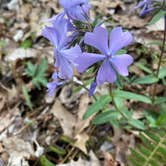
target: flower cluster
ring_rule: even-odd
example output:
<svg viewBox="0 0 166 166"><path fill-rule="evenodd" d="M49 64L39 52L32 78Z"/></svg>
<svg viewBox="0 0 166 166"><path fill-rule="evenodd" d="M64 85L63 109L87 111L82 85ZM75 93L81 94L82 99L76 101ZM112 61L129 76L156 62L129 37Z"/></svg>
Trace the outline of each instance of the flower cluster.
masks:
<svg viewBox="0 0 166 166"><path fill-rule="evenodd" d="M121 27L115 27L110 33L104 28L100 26L96 26L92 31L94 32L86 32L83 38L84 45L91 46L97 50L94 52L87 52L77 44L72 46L71 45L72 41L80 34L77 31L78 29L75 23L77 21L84 23L89 21L89 12L90 6L88 0L59 0L60 5L64 8L64 11L48 20L52 25L44 28L41 34L50 41L54 47L55 71L52 76L53 82L47 84L48 91L49 95L53 94L57 86L63 85L64 81L72 78L73 74L73 68L76 68L79 73L86 71L90 67L97 64L97 70L94 79L91 84L89 92L90 97L93 93L97 85L101 85L106 82L111 83L115 82L117 77L116 75L119 74L123 76L128 76L128 66L133 63L133 58L127 54L117 55L118 51L132 42L132 35L127 31L123 32Z"/></svg>
<svg viewBox="0 0 166 166"><path fill-rule="evenodd" d="M159 8L159 6L162 2L162 0L141 0L137 5L135 8L138 9L138 8L142 8L140 14L140 16L143 16L153 11L158 8Z"/></svg>

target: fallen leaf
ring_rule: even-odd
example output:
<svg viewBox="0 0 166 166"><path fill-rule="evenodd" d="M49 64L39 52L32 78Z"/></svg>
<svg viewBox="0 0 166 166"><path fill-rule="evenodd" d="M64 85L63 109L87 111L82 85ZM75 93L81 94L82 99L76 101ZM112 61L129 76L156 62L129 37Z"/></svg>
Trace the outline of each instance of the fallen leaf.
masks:
<svg viewBox="0 0 166 166"><path fill-rule="evenodd" d="M87 154L87 150L85 145L87 144L85 143L89 140L89 136L84 132L82 133L81 133L77 135L74 137L76 139L76 143L75 141L74 146L80 149L81 150L86 154Z"/></svg>
<svg viewBox="0 0 166 166"><path fill-rule="evenodd" d="M7 138L3 140L3 145L5 149L10 156L9 155L8 165L13 166L29 166L28 162L24 159L29 159L32 154L33 156L34 152L32 145L28 142L25 142L25 141L16 137L9 137L11 138Z"/></svg>
<svg viewBox="0 0 166 166"><path fill-rule="evenodd" d="M76 119L70 112L66 110L64 106L62 105L58 99L57 99L54 104L51 110L51 111L53 114L59 121L64 132L64 135L69 136L67 137L73 138L74 128L76 123Z"/></svg>
<svg viewBox="0 0 166 166"><path fill-rule="evenodd" d="M82 119L83 115L87 109L87 108L89 104L90 100L87 95L87 93L80 98L80 103L78 109L74 111L78 114L76 115L75 115L71 113L61 104L59 100L56 100L51 110L51 111L53 114L59 121L63 130L64 134L65 135L75 140L75 144L74 145L85 153L87 153L86 146L86 142L89 138L89 137L84 130L84 129L88 127L91 119L85 120Z"/></svg>
<svg viewBox="0 0 166 166"><path fill-rule="evenodd" d="M75 161L71 160L70 163L64 164L59 164L56 166L101 166L99 161L93 152L91 151L89 155L90 157L90 161L83 160L82 158L79 158L78 161Z"/></svg>
<svg viewBox="0 0 166 166"><path fill-rule="evenodd" d="M18 114L19 116L19 109L18 108L14 108L8 112L6 112L6 111L1 114L0 119L0 132L1 132L7 128L14 120L14 119ZM2 134L0 137L0 141L1 139Z"/></svg>
<svg viewBox="0 0 166 166"><path fill-rule="evenodd" d="M38 53L37 50L29 48L28 49L18 48L17 49L13 50L15 51L11 50L12 52L8 54L5 58L6 61L9 62L13 62L17 60L17 59L21 59L33 57L36 57Z"/></svg>
<svg viewBox="0 0 166 166"><path fill-rule="evenodd" d="M104 162L104 166L118 166L118 163L115 161L110 153L104 153L104 160L105 158Z"/></svg>

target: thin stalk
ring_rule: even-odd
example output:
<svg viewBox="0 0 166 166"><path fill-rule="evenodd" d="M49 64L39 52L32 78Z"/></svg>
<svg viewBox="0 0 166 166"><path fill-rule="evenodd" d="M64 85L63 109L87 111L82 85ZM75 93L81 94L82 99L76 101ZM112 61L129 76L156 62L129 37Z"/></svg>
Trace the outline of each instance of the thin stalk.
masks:
<svg viewBox="0 0 166 166"><path fill-rule="evenodd" d="M157 79L159 77L159 73L162 61L162 60L164 53L165 49L166 35L166 14L164 17L164 34L163 41L161 49L161 54L160 55L158 64L156 74ZM152 102L154 102L154 100L157 88L157 82L154 86L152 96Z"/></svg>
<svg viewBox="0 0 166 166"><path fill-rule="evenodd" d="M73 82L77 84L86 90L88 93L89 91L90 90L86 87L87 86L83 84L75 81ZM97 101L97 97L93 94L92 97L93 97L95 101Z"/></svg>
<svg viewBox="0 0 166 166"><path fill-rule="evenodd" d="M121 115L121 116L125 118L127 121L128 119L128 117L122 112L121 111L116 104L113 93L112 92L112 86L110 84L109 89L110 95L112 99L112 102L117 112L118 111Z"/></svg>

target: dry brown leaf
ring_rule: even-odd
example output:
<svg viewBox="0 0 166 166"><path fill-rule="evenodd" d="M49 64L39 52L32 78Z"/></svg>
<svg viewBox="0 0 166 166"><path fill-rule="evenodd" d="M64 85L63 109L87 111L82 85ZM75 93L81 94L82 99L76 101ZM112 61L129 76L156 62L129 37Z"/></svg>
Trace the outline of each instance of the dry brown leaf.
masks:
<svg viewBox="0 0 166 166"><path fill-rule="evenodd" d="M122 165L120 166L125 166L126 161L127 157L130 153L129 148L134 148L135 143L135 139L133 134L129 134L124 132L122 129L118 128L114 128L114 137L112 138L112 142L115 147L115 157L116 161L117 161Z"/></svg>
<svg viewBox="0 0 166 166"><path fill-rule="evenodd" d="M28 162L24 159L26 159L30 158L31 155L34 155L34 151L32 146L29 142L25 142L25 141L16 137L9 137L11 138L7 138L3 140L3 144L4 148L6 151L10 156L8 161L8 165L15 166L19 166L23 165L25 166L29 166Z"/></svg>
<svg viewBox="0 0 166 166"><path fill-rule="evenodd" d="M93 115L92 117L85 120L83 120L83 116L87 110L88 107L90 102L90 98L86 95L88 94L85 94L81 96L80 101L79 107L77 111L78 115L77 116L77 124L76 129L77 133L81 133L83 130L89 126L91 119L92 121Z"/></svg>
<svg viewBox="0 0 166 166"><path fill-rule="evenodd" d="M110 153L104 153L104 160L105 158L104 162L104 166L117 166L118 165L116 161L115 161Z"/></svg>
<svg viewBox="0 0 166 166"><path fill-rule="evenodd" d="M80 158L78 159L80 160L76 161L71 160L70 163L64 164L59 164L56 166L101 166L99 161L93 152L91 151L89 155L91 159L89 160L91 161L82 160L84 159Z"/></svg>
<svg viewBox="0 0 166 166"><path fill-rule="evenodd" d="M6 102L7 96L3 93L0 92L0 113L3 108Z"/></svg>
<svg viewBox="0 0 166 166"><path fill-rule="evenodd" d="M19 109L18 108L14 108L8 112L6 111L1 114L0 119L0 132L1 132L7 128L14 120L14 119L18 114L19 116Z"/></svg>
<svg viewBox="0 0 166 166"><path fill-rule="evenodd" d="M3 145L6 151L11 155L11 154L15 154L15 155L24 157L29 158L30 158L30 156L34 154L34 151L31 144L29 142L25 142L25 141L16 137L9 137L11 138L7 138L3 140Z"/></svg>
<svg viewBox="0 0 166 166"><path fill-rule="evenodd" d="M75 140L75 146L81 150L85 153L87 153L86 146L86 142L89 138L87 134L84 131L84 129L88 127L90 122L90 118L89 120L82 120L82 117L85 112L86 111L89 104L90 100L87 95L88 94L86 94L82 96L80 100L80 104L78 110L76 110L77 114L78 115L75 115L71 113L61 104L59 100L56 100L51 111L58 119L64 132L64 136L65 135Z"/></svg>
<svg viewBox="0 0 166 166"><path fill-rule="evenodd" d="M37 50L33 49L28 48L30 49L28 49L18 48L13 51L12 49L11 51L5 58L6 61L9 62L13 62L17 60L17 59L21 59L33 57L36 57L38 53Z"/></svg>
<svg viewBox="0 0 166 166"><path fill-rule="evenodd" d="M125 16L118 15L114 15L112 16L114 20L118 22L121 26L129 28L141 28L145 26L146 22L145 20L141 19L139 19L139 17L134 15L132 16L128 16L130 15L123 17Z"/></svg>
<svg viewBox="0 0 166 166"><path fill-rule="evenodd" d="M84 132L82 133L81 133L75 136L76 141L74 145L76 147L80 149L86 154L87 154L87 150L85 144L86 146L86 142L89 140L89 136Z"/></svg>
<svg viewBox="0 0 166 166"><path fill-rule="evenodd" d="M73 138L74 128L76 124L76 118L67 110L65 108L60 102L58 99L57 99L54 104L51 110L51 111L55 117L57 117L60 123L65 135L69 137Z"/></svg>
<svg viewBox="0 0 166 166"><path fill-rule="evenodd" d="M110 0L99 0L101 1L97 0L92 0L94 1L91 1L92 6L97 7L97 11L103 15L111 14L110 13L110 8L114 9L119 6L123 8L123 6L124 6L122 1L118 0L115 0L110 3Z"/></svg>

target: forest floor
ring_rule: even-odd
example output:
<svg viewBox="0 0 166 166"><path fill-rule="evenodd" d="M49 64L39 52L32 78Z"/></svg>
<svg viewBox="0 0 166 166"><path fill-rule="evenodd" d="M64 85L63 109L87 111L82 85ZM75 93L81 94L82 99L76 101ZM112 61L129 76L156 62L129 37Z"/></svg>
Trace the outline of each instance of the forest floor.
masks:
<svg viewBox="0 0 166 166"><path fill-rule="evenodd" d="M96 126L90 125L90 119L86 120L82 120L82 116L94 100L88 97L87 92L83 89L72 91L77 86L72 82L57 90L55 96L48 97L45 86L38 87L33 84L32 80L27 74L28 66L36 66L43 70L44 79L49 80L52 72L53 60L53 49L50 43L41 36L41 31L44 24L43 21L62 10L58 4L57 0L1 0L0 3L0 165L21 166L54 166L50 163L60 166L125 166L127 157L130 153L129 148L134 148L137 141L137 131L132 132L119 128L115 128L111 125L107 124ZM131 75L141 76L145 75L140 68L140 63L147 64L152 69L156 69L155 56L160 52L159 45L150 45L151 42L162 40L163 20L161 20L154 25L146 25L150 17L142 18L138 17L138 12L134 10L136 3L130 0L100 0L89 0L92 6L91 11L92 19L97 16L101 19L108 20L104 25L111 28L120 24L124 29L128 29L134 36L134 42L129 48L130 54L134 57L135 61L130 70ZM141 103L128 102L127 104L135 110L134 118L140 118L144 109L149 106ZM151 93L151 86L146 86L142 85L136 86L128 86L124 87L130 91L136 91L140 93ZM156 95L162 94L165 87L158 83ZM105 94L106 88L102 87L97 90L97 93Z"/></svg>

